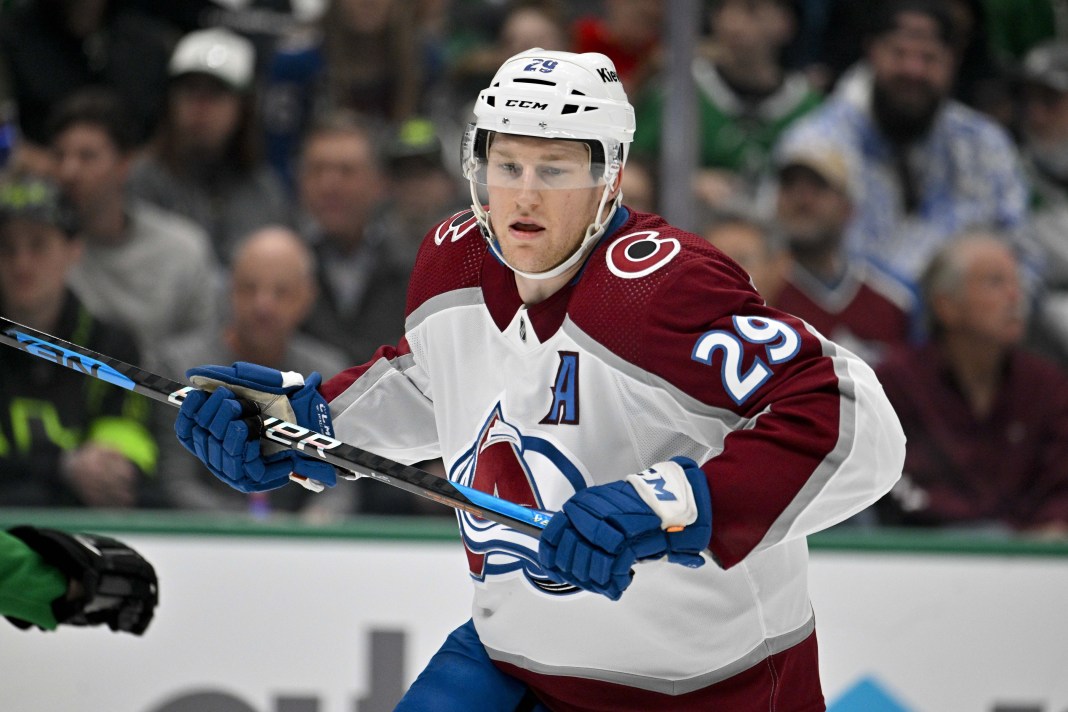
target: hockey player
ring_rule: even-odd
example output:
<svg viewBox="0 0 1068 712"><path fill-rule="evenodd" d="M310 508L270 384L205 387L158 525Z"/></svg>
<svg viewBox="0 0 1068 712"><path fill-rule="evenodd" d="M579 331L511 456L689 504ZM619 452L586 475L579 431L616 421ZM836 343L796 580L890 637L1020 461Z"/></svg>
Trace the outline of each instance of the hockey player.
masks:
<svg viewBox="0 0 1068 712"><path fill-rule="evenodd" d="M450 479L525 505L556 511L539 541L463 512L458 516L474 588L473 618L453 632L399 704L398 710L823 710L814 622L806 584L807 535L843 520L879 499L899 477L905 449L901 427L870 368L793 317L766 307L742 269L699 237L623 205L619 185L634 127L633 110L606 56L533 50L509 58L480 96L463 147L464 170L473 191L472 209L446 219L427 234L411 279L405 339L324 383L247 364L193 368L189 377L214 393L192 392L175 422L179 439L234 488L253 490L282 486L291 471L333 485L334 470L293 451L264 454L255 438L257 421L232 389L262 400L287 395L293 421L407 463L443 456Z"/></svg>

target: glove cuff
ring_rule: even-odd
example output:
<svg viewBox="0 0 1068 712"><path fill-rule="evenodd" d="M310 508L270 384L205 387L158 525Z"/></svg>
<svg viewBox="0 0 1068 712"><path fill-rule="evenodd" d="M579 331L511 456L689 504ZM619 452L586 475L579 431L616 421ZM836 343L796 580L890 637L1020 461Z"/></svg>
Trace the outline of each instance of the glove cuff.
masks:
<svg viewBox="0 0 1068 712"><path fill-rule="evenodd" d="M305 378L298 372L286 372L252 363L238 361L233 363L230 367L211 365L191 368L186 371L186 375L195 386L207 390L211 390L220 383L229 387L236 386L260 393L268 393L276 395L285 395L298 390L305 385Z"/></svg>
<svg viewBox="0 0 1068 712"><path fill-rule="evenodd" d="M640 473L628 475L624 480L632 486L642 500L661 520L661 529L668 531L680 530L696 522L699 514L696 500L691 483L682 464L674 459L656 464ZM696 467L692 460L677 459Z"/></svg>

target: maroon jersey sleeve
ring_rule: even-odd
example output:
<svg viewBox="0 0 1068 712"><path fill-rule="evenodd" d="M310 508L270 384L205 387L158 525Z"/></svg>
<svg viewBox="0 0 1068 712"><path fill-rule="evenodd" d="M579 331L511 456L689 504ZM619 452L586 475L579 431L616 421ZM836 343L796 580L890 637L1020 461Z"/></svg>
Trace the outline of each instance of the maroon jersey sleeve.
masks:
<svg viewBox="0 0 1068 712"><path fill-rule="evenodd" d="M421 244L409 284L406 317L429 299L452 290L479 286L483 262L487 255L488 250L473 212L465 209L444 220L429 231Z"/></svg>
<svg viewBox="0 0 1068 712"><path fill-rule="evenodd" d="M755 549L796 500L817 471L832 468L841 441L840 420L844 395L826 344L794 317L766 306L738 265L698 238L658 222L635 232L654 243L630 251L636 274L659 251L665 256L678 245L677 251L659 270L628 280L626 259L617 251L596 264L584 279L597 286L600 307L571 308L576 325L623 359L656 376L713 410L717 409L748 425L734 430L725 439L721 453L702 465L709 479L714 515L711 548L721 565L730 567Z"/></svg>

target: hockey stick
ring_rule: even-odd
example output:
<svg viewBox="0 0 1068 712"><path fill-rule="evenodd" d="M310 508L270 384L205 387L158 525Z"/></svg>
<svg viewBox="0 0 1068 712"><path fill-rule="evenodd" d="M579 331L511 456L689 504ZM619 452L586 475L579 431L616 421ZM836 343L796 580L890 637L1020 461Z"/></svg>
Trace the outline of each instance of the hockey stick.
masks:
<svg viewBox="0 0 1068 712"><path fill-rule="evenodd" d="M410 466L387 459L327 436L273 417L266 417L262 438L329 463L344 471L352 471L485 519L499 523L536 538L551 518L551 513L518 505ZM0 342L35 356L178 408L192 387L173 381L118 360L0 317ZM292 474L294 480L311 489L322 490L323 485ZM351 472L342 472L339 476L355 479Z"/></svg>

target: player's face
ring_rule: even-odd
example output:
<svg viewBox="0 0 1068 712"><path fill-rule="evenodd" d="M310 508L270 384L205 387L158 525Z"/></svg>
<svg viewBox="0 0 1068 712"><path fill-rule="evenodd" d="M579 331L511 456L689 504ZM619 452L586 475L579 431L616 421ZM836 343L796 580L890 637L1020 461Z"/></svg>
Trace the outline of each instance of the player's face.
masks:
<svg viewBox="0 0 1068 712"><path fill-rule="evenodd" d="M591 176L589 148L580 142L497 134L492 140L487 157L486 175L491 225L505 260L519 271L535 273L545 272L564 262L580 245L587 229L594 218L604 186Z"/></svg>
<svg viewBox="0 0 1068 712"><path fill-rule="evenodd" d="M64 292L67 273L81 255L81 244L79 240L71 240L58 228L37 221L15 218L0 226L0 293L4 306L11 314L32 313L55 304Z"/></svg>

